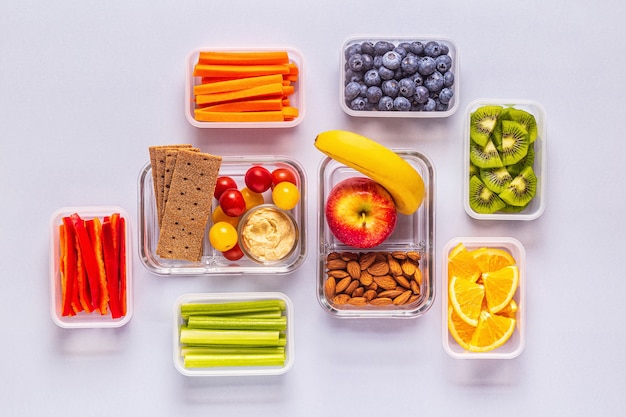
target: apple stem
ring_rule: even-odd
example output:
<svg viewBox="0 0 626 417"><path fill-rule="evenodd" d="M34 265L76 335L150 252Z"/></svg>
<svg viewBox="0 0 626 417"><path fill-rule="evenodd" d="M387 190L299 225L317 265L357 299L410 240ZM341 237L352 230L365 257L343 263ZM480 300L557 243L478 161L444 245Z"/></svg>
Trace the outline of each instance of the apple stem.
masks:
<svg viewBox="0 0 626 417"><path fill-rule="evenodd" d="M362 226L365 226L366 224L366 214L365 212L361 212L361 218Z"/></svg>

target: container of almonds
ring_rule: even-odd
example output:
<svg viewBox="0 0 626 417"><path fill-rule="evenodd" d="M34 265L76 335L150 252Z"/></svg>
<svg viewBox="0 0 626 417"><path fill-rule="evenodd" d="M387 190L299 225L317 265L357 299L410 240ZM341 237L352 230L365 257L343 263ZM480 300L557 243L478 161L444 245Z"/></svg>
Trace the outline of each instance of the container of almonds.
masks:
<svg viewBox="0 0 626 417"><path fill-rule="evenodd" d="M433 264L434 230L434 168L428 157L414 150L394 150L417 170L424 180L425 194L423 202L417 211L411 215L398 214L396 228L382 244L366 249L358 249L347 245L338 240L329 229L325 216L325 207L328 196L334 186L345 179L361 175L352 169L330 158L323 159L319 167L319 178L318 237L319 241L317 298L322 308L333 316L340 318L414 318L423 315L431 306L434 300Z"/></svg>

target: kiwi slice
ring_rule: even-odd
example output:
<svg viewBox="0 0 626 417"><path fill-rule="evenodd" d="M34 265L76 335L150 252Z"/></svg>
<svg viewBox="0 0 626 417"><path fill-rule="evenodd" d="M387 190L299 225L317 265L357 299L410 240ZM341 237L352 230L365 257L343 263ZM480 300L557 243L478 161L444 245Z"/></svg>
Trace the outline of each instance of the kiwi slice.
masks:
<svg viewBox="0 0 626 417"><path fill-rule="evenodd" d="M531 166L527 166L516 176L502 192L497 195L507 204L514 206L524 206L528 204L536 194L537 178Z"/></svg>
<svg viewBox="0 0 626 417"><path fill-rule="evenodd" d="M470 114L470 138L477 144L483 147L486 145L490 138L490 136L502 111L502 106L492 105L487 106L481 106Z"/></svg>
<svg viewBox="0 0 626 417"><path fill-rule="evenodd" d="M473 175L479 175L480 171L480 170L477 166L470 162L469 165L469 175L470 179Z"/></svg>
<svg viewBox="0 0 626 417"><path fill-rule="evenodd" d="M505 207L500 210L500 212L507 213L518 213L526 209L527 205L521 206L516 206L508 205L508 203Z"/></svg>
<svg viewBox="0 0 626 417"><path fill-rule="evenodd" d="M489 168L502 167L503 165L499 152L491 140L488 140L486 145L482 146L474 142L470 142L470 162L480 168Z"/></svg>
<svg viewBox="0 0 626 417"><path fill-rule="evenodd" d="M524 127L520 123L509 120L502 120L502 137L500 147L496 146L500 153L503 165L511 165L520 161L526 154L529 146L528 133Z"/></svg>
<svg viewBox="0 0 626 417"><path fill-rule="evenodd" d="M506 206L506 203L495 193L488 189L484 183L476 176L472 176L469 185L469 205L475 212L483 214L490 214L502 209Z"/></svg>
<svg viewBox="0 0 626 417"><path fill-rule="evenodd" d="M534 143L530 143L526 155L518 162L516 164L510 165L506 167L512 177L517 176L525 167L530 166L534 166L535 154Z"/></svg>
<svg viewBox="0 0 626 417"><path fill-rule="evenodd" d="M521 124L527 130L529 137L529 143L534 143L538 135L538 130L536 120L534 116L530 113L526 111L519 109L513 108L509 108L506 117L510 120L515 121Z"/></svg>
<svg viewBox="0 0 626 417"><path fill-rule="evenodd" d="M487 188L494 192L498 194L504 190L505 188L513 179L508 170L504 167L497 168L481 169L479 174L481 179Z"/></svg>

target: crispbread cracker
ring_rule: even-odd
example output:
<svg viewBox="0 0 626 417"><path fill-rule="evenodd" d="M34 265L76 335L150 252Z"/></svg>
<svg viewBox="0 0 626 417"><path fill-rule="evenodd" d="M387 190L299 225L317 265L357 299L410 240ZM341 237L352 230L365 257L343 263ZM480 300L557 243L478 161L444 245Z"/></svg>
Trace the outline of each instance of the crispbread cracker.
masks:
<svg viewBox="0 0 626 417"><path fill-rule="evenodd" d="M211 154L182 149L178 152L167 201L164 211L156 253L163 258L193 261L200 261L202 254L202 248L206 227L211 211L211 205L214 191L221 164L222 158Z"/></svg>
<svg viewBox="0 0 626 417"><path fill-rule="evenodd" d="M165 155L164 173L161 201L161 206L162 210L159 214L159 225L162 220L164 209L167 202L173 172L175 168L176 160L177 155L180 148L175 148L167 148ZM196 152L200 152L200 148L196 148L190 147L185 149Z"/></svg>

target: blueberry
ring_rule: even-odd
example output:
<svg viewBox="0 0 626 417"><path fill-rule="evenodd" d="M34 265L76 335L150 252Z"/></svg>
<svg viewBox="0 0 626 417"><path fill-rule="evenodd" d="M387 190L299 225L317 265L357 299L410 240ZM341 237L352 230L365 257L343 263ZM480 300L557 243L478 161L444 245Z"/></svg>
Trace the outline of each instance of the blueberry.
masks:
<svg viewBox="0 0 626 417"><path fill-rule="evenodd" d="M412 97L415 93L415 90L416 86L414 81L410 78L403 78L398 82L399 86L399 94L404 97L408 98Z"/></svg>
<svg viewBox="0 0 626 417"><path fill-rule="evenodd" d="M441 52L442 55L446 54L445 55L449 54L449 49L448 45L442 42L439 43Z"/></svg>
<svg viewBox="0 0 626 417"><path fill-rule="evenodd" d="M451 71L447 71L449 72L444 73L444 86L446 87L450 87L454 85L454 75Z"/></svg>
<svg viewBox="0 0 626 417"><path fill-rule="evenodd" d="M375 55L384 55L385 53L394 49L394 45L390 42L386 41L379 41L374 44Z"/></svg>
<svg viewBox="0 0 626 417"><path fill-rule="evenodd" d="M408 53L410 50L411 44L410 42L402 42L398 44L398 47L404 48Z"/></svg>
<svg viewBox="0 0 626 417"><path fill-rule="evenodd" d="M378 105L378 109L381 111L388 111L393 110L394 106L394 99L388 96L384 96L379 100Z"/></svg>
<svg viewBox="0 0 626 417"><path fill-rule="evenodd" d="M368 41L365 41L361 43L361 54L367 54L374 57L375 53L374 45L373 43Z"/></svg>
<svg viewBox="0 0 626 417"><path fill-rule="evenodd" d="M389 51L384 54L382 58L382 65L392 70L395 70L401 67L401 57L397 52L393 51Z"/></svg>
<svg viewBox="0 0 626 417"><path fill-rule="evenodd" d="M363 63L362 71L366 71L374 67L374 60L372 56L373 55L365 54L361 54L361 56Z"/></svg>
<svg viewBox="0 0 626 417"><path fill-rule="evenodd" d="M353 81L359 82L363 80L363 73L358 71L354 71L350 69L347 69L345 73L345 82L346 84Z"/></svg>
<svg viewBox="0 0 626 417"><path fill-rule="evenodd" d="M434 99L430 98L428 98L427 102L423 105L422 110L427 111L434 111L436 108L436 102Z"/></svg>
<svg viewBox="0 0 626 417"><path fill-rule="evenodd" d="M424 54L431 57L435 58L441 55L442 51L439 42L435 41L428 41L424 47Z"/></svg>
<svg viewBox="0 0 626 417"><path fill-rule="evenodd" d="M364 74L363 78L363 82L368 86L379 86L381 83L381 78L379 73L377 69L370 69Z"/></svg>
<svg viewBox="0 0 626 417"><path fill-rule="evenodd" d="M409 100L405 97L399 96L400 97L396 97L393 101L393 105L396 110L401 111L409 111L411 107L411 104Z"/></svg>
<svg viewBox="0 0 626 417"><path fill-rule="evenodd" d="M424 86L431 92L439 92L443 87L444 82L443 75L436 71L427 77L424 81Z"/></svg>
<svg viewBox="0 0 626 417"><path fill-rule="evenodd" d="M448 71L449 71L452 65L452 60L450 56L446 55L439 55L435 60L436 67L439 72L443 74Z"/></svg>
<svg viewBox="0 0 626 417"><path fill-rule="evenodd" d="M450 102L454 95L452 89L446 87L444 88L443 88L439 94L439 101L444 104L448 104Z"/></svg>
<svg viewBox="0 0 626 417"><path fill-rule="evenodd" d="M412 53L408 53L407 56L404 57L401 62L401 68L405 74L415 74L417 71L419 60L419 59L416 55Z"/></svg>
<svg viewBox="0 0 626 417"><path fill-rule="evenodd" d="M364 66L364 64L363 59L361 54L352 54L348 59L348 68L354 71L362 71Z"/></svg>
<svg viewBox="0 0 626 417"><path fill-rule="evenodd" d="M379 74L381 79L384 80L389 80L393 79L395 75L395 71L388 68L383 65L381 65L378 69Z"/></svg>
<svg viewBox="0 0 626 417"><path fill-rule="evenodd" d="M382 66L382 55L374 55L373 67L377 68L381 66Z"/></svg>
<svg viewBox="0 0 626 417"><path fill-rule="evenodd" d="M381 98L383 95L382 89L380 87L376 86L370 86L369 88L368 86L366 93L366 97L369 103L378 103Z"/></svg>
<svg viewBox="0 0 626 417"><path fill-rule="evenodd" d="M367 101L365 98L361 97L355 97L350 103L350 108L353 110L365 110L367 106Z"/></svg>
<svg viewBox="0 0 626 417"><path fill-rule="evenodd" d="M397 53L400 57L404 57L406 56L408 52L405 47L400 46L396 46L393 51Z"/></svg>
<svg viewBox="0 0 626 417"><path fill-rule="evenodd" d="M409 51L419 56L423 54L424 52L424 46L422 42L418 41L411 42L409 50Z"/></svg>
<svg viewBox="0 0 626 417"><path fill-rule="evenodd" d="M416 73L411 76L411 77L415 83L416 86L420 86L423 85L423 77L421 74L417 73Z"/></svg>
<svg viewBox="0 0 626 417"><path fill-rule="evenodd" d="M417 71L422 75L427 76L435 72L436 71L436 67L435 60L431 57L427 56L420 58L418 65Z"/></svg>
<svg viewBox="0 0 626 417"><path fill-rule="evenodd" d="M391 80L387 80L383 81L381 87L384 94L384 95L389 96L393 98L397 97L400 88L399 87L399 83L394 79L389 79Z"/></svg>
<svg viewBox="0 0 626 417"><path fill-rule="evenodd" d="M415 90L414 99L417 103L422 104L426 103L430 97L430 93L426 87L420 85L415 88Z"/></svg>
<svg viewBox="0 0 626 417"><path fill-rule="evenodd" d="M354 44L349 46L348 46L345 51L345 58L347 59L352 55L361 53L361 45L359 44Z"/></svg>
<svg viewBox="0 0 626 417"><path fill-rule="evenodd" d="M362 97L366 97L368 86L367 86L363 83L359 83L360 93L359 91L359 96Z"/></svg>
<svg viewBox="0 0 626 417"><path fill-rule="evenodd" d="M346 100L352 100L359 96L361 89L360 85L357 81L352 81L347 84L344 89L344 95Z"/></svg>
<svg viewBox="0 0 626 417"><path fill-rule="evenodd" d="M448 106L450 106L446 103L443 103L439 100L435 100L435 111L444 111L448 110Z"/></svg>

